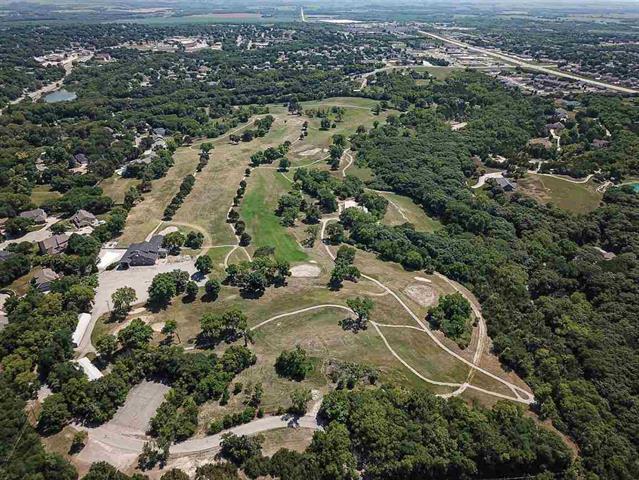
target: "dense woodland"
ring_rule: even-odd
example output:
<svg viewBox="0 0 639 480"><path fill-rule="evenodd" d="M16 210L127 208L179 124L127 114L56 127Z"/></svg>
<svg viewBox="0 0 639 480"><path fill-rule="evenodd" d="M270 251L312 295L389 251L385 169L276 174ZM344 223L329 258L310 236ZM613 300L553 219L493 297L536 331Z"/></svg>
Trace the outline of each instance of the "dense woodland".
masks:
<svg viewBox="0 0 639 480"><path fill-rule="evenodd" d="M351 479L360 471L375 479L534 477L539 478L635 479L639 477L639 333L635 320L639 305L639 197L629 188L610 188L598 210L580 217L495 186L471 191L466 182L477 174L478 161L502 154L522 166L529 160L528 140L540 136L554 108L550 101L507 91L480 73L461 72L446 80L418 86L411 75L380 74L363 93L401 112L367 132L363 127L349 140L360 165L370 167L376 176L368 186L409 196L446 227L436 233L417 232L410 224L390 228L379 223L388 203L353 176L338 181L328 173L297 168L294 178L305 195L318 201L302 208L303 197L296 190L281 199L279 212L285 225L294 224L303 209L309 224L337 209L337 198L356 197L371 213L347 209L328 233L333 244L346 242L413 270L438 271L468 286L480 299L496 354L532 386L538 402L533 409L576 441L580 453L574 465L566 445L511 404L500 403L491 410L465 406L462 401L437 399L426 392L403 390L388 386L337 392L326 397L321 413L328 426L303 454L282 450L270 459L262 457L259 442L241 437L227 438L222 455L233 464L203 469L197 478L237 478L237 466L252 478L265 474L287 479ZM61 47L94 36L97 49L127 41L186 33L207 33L222 41L226 52L150 53L132 49L112 50L113 63L78 66L67 80L79 98L69 103L9 106L0 119L0 216L12 218L34 206L30 195L35 185L48 185L62 196L44 203L45 210L67 216L83 207L107 220L88 237L73 236L65 253L53 256L36 254L32 245L11 246L15 256L0 269L2 287L39 264L65 274L46 296L32 289L25 297L7 300L8 326L0 332L0 400L4 406L0 432L0 473L3 478L76 478L75 470L59 457L45 453L35 429L26 420L24 405L44 383L54 392L44 403L36 427L42 436L57 432L72 420L95 426L110 419L133 386L145 378L166 383L173 389L154 419L152 433L158 441L146 450L147 467L164 460L170 442L190 436L195 428L197 406L211 399L224 399L236 374L256 362L250 348L235 345L220 353L188 353L171 345L151 346L149 327L136 321L102 344L99 360L111 368L103 378L90 383L72 362L71 335L80 312L86 311L95 294L95 260L101 243L119 235L135 199L170 167L174 148L191 136L217 137L257 113L266 113L265 103L290 102L353 93L346 74L370 68L356 52L339 58L314 55L317 41L339 51L344 40L332 31L301 30L291 39L272 27L152 27L107 25L53 28L18 27L0 33L29 49L24 58L40 53L38 41ZM583 97L584 107L564 140L568 153L549 159L575 173L601 167L605 176L637 173L636 104L615 98ZM99 183L155 142L153 129L166 128L166 147L159 148L156 160L129 172L141 182L121 207L104 195ZM289 266L260 258L229 270L227 282L252 291L285 282ZM219 327L231 317L239 327L227 336L240 338L247 324L240 311L201 319L207 343L218 344L228 335ZM282 36L282 42L258 51L235 51L234 38L257 28ZM334 288L360 275L352 263L356 250L341 246ZM154 288L175 297L188 289L182 271L163 274ZM613 135L609 150L585 150L585 144L600 134L599 122ZM464 328L452 328L468 319L434 311L435 319L463 340ZM78 175L67 169L77 153L88 157L88 174ZM127 478L98 463L86 478ZM383 38L362 38L362 48L383 49ZM465 129L453 132L445 121L468 121ZM220 284L207 284L207 294L216 298ZM15 76L15 89L34 85ZM617 255L606 261L595 246ZM282 50L288 55L288 62L277 62ZM14 55L7 47L0 59ZM244 420L229 417L230 425Z"/></svg>

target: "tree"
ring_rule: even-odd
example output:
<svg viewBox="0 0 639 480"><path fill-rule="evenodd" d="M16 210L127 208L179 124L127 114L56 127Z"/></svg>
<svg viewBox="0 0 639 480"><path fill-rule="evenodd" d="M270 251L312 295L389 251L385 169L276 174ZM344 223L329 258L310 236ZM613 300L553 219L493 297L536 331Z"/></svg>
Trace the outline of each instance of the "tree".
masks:
<svg viewBox="0 0 639 480"><path fill-rule="evenodd" d="M67 404L63 395L59 393L53 393L44 400L38 420L38 428L41 433L45 435L53 434L58 432L71 420L72 416L68 408Z"/></svg>
<svg viewBox="0 0 639 480"><path fill-rule="evenodd" d="M182 470L175 468L173 468L162 475L161 480L189 480L190 477L184 472Z"/></svg>
<svg viewBox="0 0 639 480"><path fill-rule="evenodd" d="M245 232L241 234L239 242L239 245L244 247L249 245L252 239L250 235L246 232Z"/></svg>
<svg viewBox="0 0 639 480"><path fill-rule="evenodd" d="M202 274L202 275L206 275L210 273L212 269L213 265L213 261L210 256L206 255L202 255L197 258L195 264L196 270Z"/></svg>
<svg viewBox="0 0 639 480"><path fill-rule="evenodd" d="M305 214L306 214L305 218L305 222L309 224L315 224L319 223L321 216L321 212L318 206L314 204L307 206Z"/></svg>
<svg viewBox="0 0 639 480"><path fill-rule="evenodd" d="M313 368L313 363L307 356L306 351L298 345L294 350L288 351L282 351L276 360L275 368L278 375L294 380L299 381L303 380L306 376Z"/></svg>
<svg viewBox="0 0 639 480"><path fill-rule="evenodd" d="M174 334L178 337L178 341L181 342L179 335L178 333L177 335L177 324L176 320L172 319L168 319L165 323L162 329L162 333L168 337L172 339L172 338Z"/></svg>
<svg viewBox="0 0 639 480"><path fill-rule="evenodd" d="M212 300L216 300L219 294L221 287L219 280L211 279L206 282L205 287L205 291L208 299L212 301Z"/></svg>
<svg viewBox="0 0 639 480"><path fill-rule="evenodd" d="M317 238L319 234L319 226L317 225L311 225L305 229L305 233L308 235L304 241L304 245L309 248L313 247Z"/></svg>
<svg viewBox="0 0 639 480"><path fill-rule="evenodd" d="M164 237L163 242L163 247L167 248L172 255L176 255L179 254L181 248L184 244L186 240L184 236L181 232L177 231L169 233Z"/></svg>
<svg viewBox="0 0 639 480"><path fill-rule="evenodd" d="M301 416L305 414L307 410L307 405L312 399L312 395L310 389L306 388L297 388L291 392L290 398L292 404L289 410L290 413Z"/></svg>
<svg viewBox="0 0 639 480"><path fill-rule="evenodd" d="M227 462L222 462L224 463L208 464L201 466L196 469L195 480L240 480L240 478L236 467L232 464Z"/></svg>
<svg viewBox="0 0 639 480"><path fill-rule="evenodd" d="M112 357L117 350L118 346L118 342L117 338L113 335L108 334L104 334L97 338L95 345L97 351L100 355L108 358Z"/></svg>
<svg viewBox="0 0 639 480"><path fill-rule="evenodd" d="M135 290L130 287L120 287L113 293L111 297L113 305L112 314L113 318L119 321L123 320L128 314L131 308L131 305L138 299Z"/></svg>
<svg viewBox="0 0 639 480"><path fill-rule="evenodd" d="M70 448L70 453L74 454L77 453L83 449L88 439L88 434L86 430L81 430L74 434Z"/></svg>
<svg viewBox="0 0 639 480"><path fill-rule="evenodd" d="M28 232L29 228L35 224L34 220L30 218L20 217L14 217L6 221L4 225L5 231L8 234L14 237L19 237L24 235Z"/></svg>
<svg viewBox="0 0 639 480"><path fill-rule="evenodd" d="M282 157L279 162L279 167L277 168L281 171L286 172L288 171L291 164L290 160L286 157Z"/></svg>
<svg viewBox="0 0 639 480"><path fill-rule="evenodd" d="M198 249L202 247L204 240L204 235L200 232L189 231L186 237L185 246L192 249Z"/></svg>
<svg viewBox="0 0 639 480"><path fill-rule="evenodd" d="M457 341L460 346L465 347L470 339L470 317L472 310L469 302L465 299L461 293L456 292L452 294L441 296L437 305L429 309L427 318L432 328L441 329L445 335Z"/></svg>
<svg viewBox="0 0 639 480"><path fill-rule="evenodd" d="M244 464L249 458L255 457L261 455L261 446L262 438L259 436L253 437L243 436L237 436L231 433L227 433L222 435L220 455L234 464L240 466Z"/></svg>
<svg viewBox="0 0 639 480"><path fill-rule="evenodd" d="M367 323L370 318L370 314L374 307L374 305L371 299L367 297L362 298L358 297L347 299L347 304L350 309L357 315L357 322L360 329L365 329Z"/></svg>
<svg viewBox="0 0 639 480"><path fill-rule="evenodd" d="M185 296L186 298L191 300L195 299L198 293L199 289L198 284L194 281L189 281L186 286L185 292Z"/></svg>
<svg viewBox="0 0 639 480"><path fill-rule="evenodd" d="M165 307L177 293L176 283L174 278L168 273L160 273L155 276L149 288L149 303L161 307Z"/></svg>
<svg viewBox="0 0 639 480"><path fill-rule="evenodd" d="M328 239L330 243L336 245L343 242L345 240L345 236L344 227L339 223L331 223L326 226L326 232Z"/></svg>
<svg viewBox="0 0 639 480"><path fill-rule="evenodd" d="M119 331L117 336L118 340L124 349L131 350L144 348L147 346L153 335L153 331L151 327L143 322L141 319L133 319L131 323L121 330Z"/></svg>

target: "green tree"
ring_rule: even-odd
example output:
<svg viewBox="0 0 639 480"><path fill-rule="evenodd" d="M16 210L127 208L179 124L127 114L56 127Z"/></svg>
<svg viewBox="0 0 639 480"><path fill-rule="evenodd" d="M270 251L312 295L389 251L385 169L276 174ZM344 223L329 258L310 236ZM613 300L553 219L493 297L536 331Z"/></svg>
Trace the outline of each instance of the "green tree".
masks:
<svg viewBox="0 0 639 480"><path fill-rule="evenodd" d="M218 296L221 289L221 285L219 281L214 279L208 279L205 285L205 290L208 300L216 300Z"/></svg>
<svg viewBox="0 0 639 480"><path fill-rule="evenodd" d="M373 301L367 297L356 297L347 299L347 304L350 309L356 314L357 318L357 322L360 329L365 329L367 323L370 319L371 313L374 307Z"/></svg>
<svg viewBox="0 0 639 480"><path fill-rule="evenodd" d="M195 264L196 269L203 275L206 275L210 273L213 267L213 261L210 256L206 255L202 255L197 258Z"/></svg>
<svg viewBox="0 0 639 480"><path fill-rule="evenodd" d="M306 351L298 345L294 350L288 351L282 351L276 360L275 368L278 375L289 378L293 380L299 381L303 380L306 376L313 368L313 363L307 356Z"/></svg>
<svg viewBox="0 0 639 480"><path fill-rule="evenodd" d="M67 404L63 395L59 393L53 393L46 398L43 402L41 411L38 420L38 427L39 431L46 435L57 433L71 420L72 416Z"/></svg>
<svg viewBox="0 0 639 480"><path fill-rule="evenodd" d="M133 319L131 323L121 330L119 331L117 336L118 340L124 349L131 350L143 348L147 346L153 335L153 331L151 327L143 322L141 319Z"/></svg>
<svg viewBox="0 0 639 480"><path fill-rule="evenodd" d="M186 240L185 236L181 232L177 231L169 233L164 237L163 242L163 247L167 248L171 254L175 255L179 254L181 248L184 244Z"/></svg>
<svg viewBox="0 0 639 480"><path fill-rule="evenodd" d="M178 342L181 342L179 335L177 332L177 324L176 320L172 319L168 319L165 323L162 329L162 333L171 339L175 334L178 338Z"/></svg>
<svg viewBox="0 0 639 480"><path fill-rule="evenodd" d="M111 295L112 305L113 303L112 312L112 317L119 321L123 320L128 314L131 308L131 305L138 299L135 290L130 287L120 287Z"/></svg>
<svg viewBox="0 0 639 480"><path fill-rule="evenodd" d="M160 273L155 276L149 288L149 303L160 307L164 307L169 304L172 298L178 294L175 280L170 273Z"/></svg>
<svg viewBox="0 0 639 480"><path fill-rule="evenodd" d="M311 389L306 388L297 388L291 392L290 398L292 406L288 409L290 413L301 416L305 414L307 410L307 405L312 399Z"/></svg>
<svg viewBox="0 0 639 480"><path fill-rule="evenodd" d="M95 343L96 350L100 355L108 358L112 357L117 350L118 346L118 342L117 338L113 335L109 334L105 334L98 337Z"/></svg>

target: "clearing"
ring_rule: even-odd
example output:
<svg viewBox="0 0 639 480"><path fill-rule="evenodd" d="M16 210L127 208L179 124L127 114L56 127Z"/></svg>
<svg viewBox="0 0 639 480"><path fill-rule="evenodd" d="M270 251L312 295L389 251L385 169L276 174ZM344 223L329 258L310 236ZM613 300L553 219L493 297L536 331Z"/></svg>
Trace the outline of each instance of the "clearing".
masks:
<svg viewBox="0 0 639 480"><path fill-rule="evenodd" d="M602 194L596 191L597 185L591 180L585 183L577 183L552 176L527 173L525 177L518 180L519 188L526 194L545 204L552 203L559 207L574 213L587 213L597 208L602 198Z"/></svg>

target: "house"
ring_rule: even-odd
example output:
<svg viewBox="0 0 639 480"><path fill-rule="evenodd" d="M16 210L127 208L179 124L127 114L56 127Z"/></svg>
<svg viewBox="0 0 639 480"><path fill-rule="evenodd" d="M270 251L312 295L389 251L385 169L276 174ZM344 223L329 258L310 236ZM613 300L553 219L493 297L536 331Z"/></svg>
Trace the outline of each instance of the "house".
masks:
<svg viewBox="0 0 639 480"><path fill-rule="evenodd" d="M34 286L41 292L46 292L50 291L51 287L51 283L59 278L58 274L49 268L45 268L36 274L32 281Z"/></svg>
<svg viewBox="0 0 639 480"><path fill-rule="evenodd" d="M556 108L554 112L554 116L559 119L562 120L564 120L568 118L568 111L562 108Z"/></svg>
<svg viewBox="0 0 639 480"><path fill-rule="evenodd" d="M100 52L102 53L98 53L94 56L95 60L101 63L105 63L109 62L113 59L112 58L110 54L105 52Z"/></svg>
<svg viewBox="0 0 639 480"><path fill-rule="evenodd" d="M128 268L132 266L149 266L154 265L158 258L164 258L166 255L166 249L162 248L163 236L159 235L155 235L148 241L131 244L120 261L120 265L125 268Z"/></svg>
<svg viewBox="0 0 639 480"><path fill-rule="evenodd" d="M163 137L166 135L166 129L164 128L154 128L153 130L153 134L158 136Z"/></svg>
<svg viewBox="0 0 639 480"><path fill-rule="evenodd" d="M90 382L98 379L103 376L102 372L91 362L89 358L85 357L81 358L73 361L80 366L86 375Z"/></svg>
<svg viewBox="0 0 639 480"><path fill-rule="evenodd" d="M555 132L556 133L561 132L565 127L563 123L559 122L554 122L556 123L552 123L546 124L544 128L545 134L550 134L551 130Z"/></svg>
<svg viewBox="0 0 639 480"><path fill-rule="evenodd" d="M38 246L41 254L58 254L62 252L66 249L69 240L69 236L65 234L58 234L38 242Z"/></svg>
<svg viewBox="0 0 639 480"><path fill-rule="evenodd" d="M91 320L91 314L87 313L80 313L78 316L78 321L75 329L72 335L72 342L77 346L79 346L90 324Z"/></svg>
<svg viewBox="0 0 639 480"><path fill-rule="evenodd" d="M43 209L39 208L38 209L30 210L19 213L19 217L31 219L36 223L40 224L46 222L47 214Z"/></svg>
<svg viewBox="0 0 639 480"><path fill-rule="evenodd" d="M592 147L596 149L606 148L608 147L610 142L606 140L600 139L594 139L592 143L591 144Z"/></svg>
<svg viewBox="0 0 639 480"><path fill-rule="evenodd" d="M504 191L509 192L514 191L517 187L517 183L508 179L508 178L503 177L499 177L495 179L495 180L498 186L500 186Z"/></svg>
<svg viewBox="0 0 639 480"><path fill-rule="evenodd" d="M86 155L82 153L78 153L78 154L73 155L71 160L70 163L71 168L74 168L85 165L88 165L88 159Z"/></svg>
<svg viewBox="0 0 639 480"><path fill-rule="evenodd" d="M92 226L96 225L98 221L96 217L91 213L85 210L80 209L70 218L70 222L74 224L76 228L81 228L87 226Z"/></svg>

